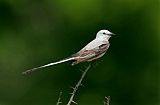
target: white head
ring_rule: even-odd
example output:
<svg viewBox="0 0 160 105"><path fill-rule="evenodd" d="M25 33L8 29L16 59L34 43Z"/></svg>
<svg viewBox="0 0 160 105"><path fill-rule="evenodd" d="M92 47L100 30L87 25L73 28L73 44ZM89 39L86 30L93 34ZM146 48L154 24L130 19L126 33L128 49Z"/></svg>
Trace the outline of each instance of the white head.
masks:
<svg viewBox="0 0 160 105"><path fill-rule="evenodd" d="M102 37L106 37L108 39L113 35L115 35L113 33L107 30L101 30L97 33L96 38Z"/></svg>

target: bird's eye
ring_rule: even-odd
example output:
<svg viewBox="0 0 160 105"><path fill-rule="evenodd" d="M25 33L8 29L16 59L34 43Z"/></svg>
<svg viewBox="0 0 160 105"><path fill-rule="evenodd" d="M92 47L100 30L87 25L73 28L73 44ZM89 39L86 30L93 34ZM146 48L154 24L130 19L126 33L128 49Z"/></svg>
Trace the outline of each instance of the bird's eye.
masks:
<svg viewBox="0 0 160 105"><path fill-rule="evenodd" d="M104 35L107 33L103 32Z"/></svg>

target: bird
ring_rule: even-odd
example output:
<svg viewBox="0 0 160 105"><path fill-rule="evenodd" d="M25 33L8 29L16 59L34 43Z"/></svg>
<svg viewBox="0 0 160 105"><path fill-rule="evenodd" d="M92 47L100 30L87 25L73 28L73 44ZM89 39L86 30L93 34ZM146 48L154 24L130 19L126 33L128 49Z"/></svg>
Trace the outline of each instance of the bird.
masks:
<svg viewBox="0 0 160 105"><path fill-rule="evenodd" d="M108 49L110 45L109 40L111 36L115 35L115 34L105 29L98 31L94 40L93 40L84 47L79 51L77 53L73 54L72 55L68 57L63 59L56 62L51 63L41 66L27 70L21 73L24 74L28 74L38 69L44 68L50 66L51 66L65 62L70 61L72 61L72 64L71 65L73 66L82 62L90 62L95 60L101 57L105 54Z"/></svg>

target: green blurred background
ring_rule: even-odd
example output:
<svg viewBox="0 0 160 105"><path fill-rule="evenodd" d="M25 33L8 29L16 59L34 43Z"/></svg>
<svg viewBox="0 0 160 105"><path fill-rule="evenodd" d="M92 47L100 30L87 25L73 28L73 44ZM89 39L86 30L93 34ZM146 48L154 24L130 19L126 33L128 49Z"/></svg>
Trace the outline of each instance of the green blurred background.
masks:
<svg viewBox="0 0 160 105"><path fill-rule="evenodd" d="M111 45L106 55L98 61L97 60L96 66L92 67L87 74L83 82L84 87L81 87L76 94L75 100L80 105L103 105L104 96L111 96L111 101L110 105L160 105L160 26L160 0L1 0L0 3L0 105L55 105L57 101L60 90L63 92L62 99L64 105L66 104L69 98L69 93L73 90L69 88L75 85L81 76L80 70L86 69L85 68L86 63L81 64L71 67L69 62L51 67L45 68L28 76L21 75L22 71L48 63L59 60L76 52L83 47L89 42L94 39L97 32L101 29L107 29L118 35L111 38L110 41Z"/></svg>

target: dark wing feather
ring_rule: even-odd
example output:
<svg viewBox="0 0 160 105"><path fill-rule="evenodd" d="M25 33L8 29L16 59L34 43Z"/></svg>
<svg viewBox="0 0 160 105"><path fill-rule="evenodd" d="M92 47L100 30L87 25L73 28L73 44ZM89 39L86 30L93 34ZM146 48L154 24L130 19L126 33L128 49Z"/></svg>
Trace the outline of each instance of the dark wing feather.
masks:
<svg viewBox="0 0 160 105"><path fill-rule="evenodd" d="M108 42L107 44L103 44L98 47L95 48L90 50L83 50L73 55L75 57L75 61L71 64L74 65L80 63L80 62L89 61L92 59L93 59L106 52L109 46Z"/></svg>

